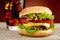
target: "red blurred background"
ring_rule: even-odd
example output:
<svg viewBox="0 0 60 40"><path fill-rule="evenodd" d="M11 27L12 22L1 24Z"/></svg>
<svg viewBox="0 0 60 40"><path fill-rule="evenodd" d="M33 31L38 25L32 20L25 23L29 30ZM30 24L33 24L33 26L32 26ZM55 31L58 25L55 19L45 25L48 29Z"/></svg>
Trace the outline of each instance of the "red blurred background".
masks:
<svg viewBox="0 0 60 40"><path fill-rule="evenodd" d="M55 21L54 19L55 23L60 23L60 0L25 0L25 7L32 6L45 6L50 8L55 16ZM0 22L5 22L5 18L4 15L5 17L4 8L4 0L1 0L0 3Z"/></svg>

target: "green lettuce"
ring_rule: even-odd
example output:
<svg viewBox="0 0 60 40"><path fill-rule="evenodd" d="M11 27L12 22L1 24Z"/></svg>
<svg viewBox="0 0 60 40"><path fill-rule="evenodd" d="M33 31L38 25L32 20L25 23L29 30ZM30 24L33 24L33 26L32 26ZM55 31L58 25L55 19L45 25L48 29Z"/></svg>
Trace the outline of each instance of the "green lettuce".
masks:
<svg viewBox="0 0 60 40"><path fill-rule="evenodd" d="M30 18L35 18L36 19L41 18L39 19L44 19L48 18L54 20L54 15L48 14L47 12L44 12L40 13L31 13L26 15Z"/></svg>
<svg viewBox="0 0 60 40"><path fill-rule="evenodd" d="M53 30L56 28L54 26L56 25L52 24L51 27L52 31Z"/></svg>
<svg viewBox="0 0 60 40"><path fill-rule="evenodd" d="M29 33L31 33L29 34L33 33L37 31L36 28L31 27L29 28L24 29Z"/></svg>
<svg viewBox="0 0 60 40"><path fill-rule="evenodd" d="M24 29L25 29L25 31L31 34L32 33L36 32L37 31L36 28L31 27L27 28L23 27L25 26L21 24L19 24L19 28Z"/></svg>
<svg viewBox="0 0 60 40"><path fill-rule="evenodd" d="M29 16L27 17L31 18L35 17L35 14L32 13L27 15Z"/></svg>
<svg viewBox="0 0 60 40"><path fill-rule="evenodd" d="M37 31L42 31L43 29L42 28L38 29L35 28L31 26L27 28L23 27L25 26L21 24L19 24L19 28L24 29L25 29L26 32L31 34ZM50 29L54 30L56 28L54 26L56 25L52 24ZM48 29L47 28L47 30L48 30Z"/></svg>
<svg viewBox="0 0 60 40"><path fill-rule="evenodd" d="M25 29L24 25L20 24L18 26L20 27L18 28Z"/></svg>

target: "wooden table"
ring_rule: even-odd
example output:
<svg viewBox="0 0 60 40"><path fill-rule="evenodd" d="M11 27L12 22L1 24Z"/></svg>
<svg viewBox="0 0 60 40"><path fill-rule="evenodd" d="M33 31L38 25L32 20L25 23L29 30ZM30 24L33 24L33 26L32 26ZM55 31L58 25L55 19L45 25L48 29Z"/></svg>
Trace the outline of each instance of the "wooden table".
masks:
<svg viewBox="0 0 60 40"><path fill-rule="evenodd" d="M60 23L55 23L55 29L52 35L44 37L31 37L19 35L17 31L11 31L7 30L6 25L6 23L4 22L0 22L0 40L60 40Z"/></svg>

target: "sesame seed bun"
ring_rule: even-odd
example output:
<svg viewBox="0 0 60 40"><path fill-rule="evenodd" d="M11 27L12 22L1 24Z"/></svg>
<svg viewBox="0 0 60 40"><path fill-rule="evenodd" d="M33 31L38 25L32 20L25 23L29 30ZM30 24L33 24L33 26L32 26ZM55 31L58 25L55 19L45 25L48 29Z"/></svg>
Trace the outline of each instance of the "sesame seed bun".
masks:
<svg viewBox="0 0 60 40"><path fill-rule="evenodd" d="M25 15L31 13L38 13L47 12L47 13L52 15L52 13L50 9L46 7L42 6L34 6L32 7L28 7L24 9L20 12L19 17L21 18L22 15Z"/></svg>

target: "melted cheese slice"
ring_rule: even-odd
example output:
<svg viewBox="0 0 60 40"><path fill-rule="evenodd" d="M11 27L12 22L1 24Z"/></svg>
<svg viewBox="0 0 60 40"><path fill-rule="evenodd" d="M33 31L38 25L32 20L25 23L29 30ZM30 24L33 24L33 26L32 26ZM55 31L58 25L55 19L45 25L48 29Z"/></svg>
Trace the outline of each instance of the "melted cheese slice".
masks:
<svg viewBox="0 0 60 40"><path fill-rule="evenodd" d="M31 26L38 26L42 25L46 27L47 29L51 26L50 25L49 23L36 23L30 22L26 24L22 24L27 28Z"/></svg>

